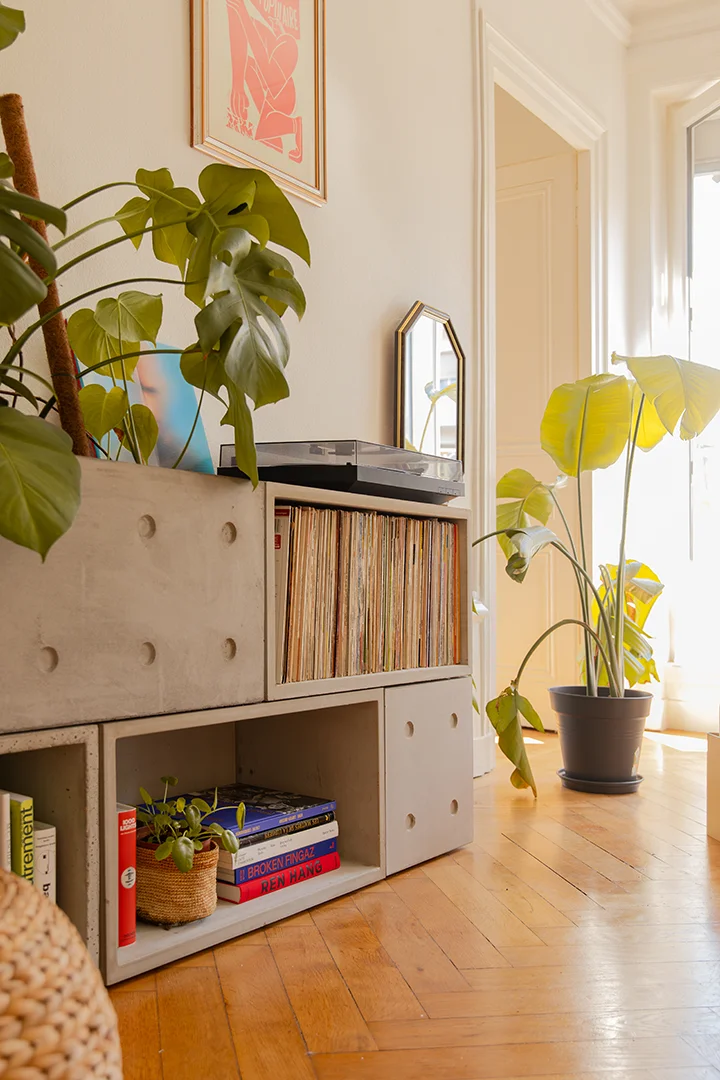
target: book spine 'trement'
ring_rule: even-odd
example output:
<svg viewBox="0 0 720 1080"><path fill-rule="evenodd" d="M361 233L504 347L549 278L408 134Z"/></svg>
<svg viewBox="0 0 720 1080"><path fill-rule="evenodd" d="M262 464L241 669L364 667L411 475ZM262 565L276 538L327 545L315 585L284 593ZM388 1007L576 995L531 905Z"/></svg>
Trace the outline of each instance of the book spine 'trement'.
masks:
<svg viewBox="0 0 720 1080"><path fill-rule="evenodd" d="M12 871L32 884L34 875L34 857L33 798L11 793L10 800L12 847Z"/></svg>

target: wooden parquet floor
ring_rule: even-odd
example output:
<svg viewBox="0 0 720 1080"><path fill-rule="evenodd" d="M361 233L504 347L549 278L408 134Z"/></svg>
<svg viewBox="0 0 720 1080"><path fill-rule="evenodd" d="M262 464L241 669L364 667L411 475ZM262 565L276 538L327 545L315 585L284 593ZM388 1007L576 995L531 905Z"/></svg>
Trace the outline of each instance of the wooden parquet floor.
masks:
<svg viewBox="0 0 720 1080"><path fill-rule="evenodd" d="M647 736L641 766L645 780L637 796L590 796L563 790L554 774L560 763L556 737L546 736L530 747L541 794L538 801L509 787L507 762L476 783L476 839L472 845L353 895L114 988L111 994L120 1019L127 1080L483 1080L533 1077L617 1080L708 1080L720 1077L720 846L705 836L705 739L680 735Z"/></svg>

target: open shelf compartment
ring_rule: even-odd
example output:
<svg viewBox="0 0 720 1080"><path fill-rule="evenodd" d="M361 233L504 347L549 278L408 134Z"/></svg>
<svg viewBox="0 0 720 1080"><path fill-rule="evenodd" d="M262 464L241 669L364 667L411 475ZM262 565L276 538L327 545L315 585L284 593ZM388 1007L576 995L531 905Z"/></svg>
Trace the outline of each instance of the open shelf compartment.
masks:
<svg viewBox="0 0 720 1080"><path fill-rule="evenodd" d="M265 650L266 695L267 700L285 700L371 688L402 685L464 677L471 674L469 655L470 645L470 614L472 609L468 570L470 546L470 510L453 504L439 505L276 483L265 483L266 619ZM276 659L275 505L300 504L337 509L372 511L393 515L454 521L457 525L459 533L460 579L460 663L441 667L411 668L307 681L282 682L278 678Z"/></svg>
<svg viewBox="0 0 720 1080"><path fill-rule="evenodd" d="M103 959L106 982L112 984L258 928L381 879L384 875L384 713L382 692L370 692L309 698L291 703L275 702L105 724L102 728L105 838ZM117 868L116 802L137 803L140 783L154 795L161 793L158 778L167 772L179 776L183 792L238 781L337 800L341 869L237 906L220 900L216 912L207 919L169 930L138 921L137 940L133 945L117 948Z"/></svg>
<svg viewBox="0 0 720 1080"><path fill-rule="evenodd" d="M54 825L57 831L57 903L77 928L95 962L99 960L100 932L99 782L98 730L96 726L79 726L19 733L0 736L0 787L33 797L35 819Z"/></svg>

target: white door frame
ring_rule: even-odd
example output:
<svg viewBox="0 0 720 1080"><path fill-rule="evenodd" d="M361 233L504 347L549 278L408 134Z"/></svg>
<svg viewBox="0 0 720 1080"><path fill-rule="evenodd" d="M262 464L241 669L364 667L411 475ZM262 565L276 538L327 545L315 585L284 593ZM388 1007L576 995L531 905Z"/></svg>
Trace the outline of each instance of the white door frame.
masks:
<svg viewBox="0 0 720 1080"><path fill-rule="evenodd" d="M585 191L578 224L580 242L579 279L579 343L588 368L594 372L607 369L607 129L596 117L484 19L481 0L474 0L477 138L476 296L474 336L478 346L478 365L470 386L469 403L475 418L471 491L475 536L482 536L495 529L496 444L495 389L496 298L495 293L495 85L499 85L579 151L579 184ZM495 591L496 553L493 543L477 547L473 575L487 612L482 633L474 635L473 668L476 674L480 707L495 691ZM480 775L494 766L494 734L483 713L476 721L474 749L474 775Z"/></svg>

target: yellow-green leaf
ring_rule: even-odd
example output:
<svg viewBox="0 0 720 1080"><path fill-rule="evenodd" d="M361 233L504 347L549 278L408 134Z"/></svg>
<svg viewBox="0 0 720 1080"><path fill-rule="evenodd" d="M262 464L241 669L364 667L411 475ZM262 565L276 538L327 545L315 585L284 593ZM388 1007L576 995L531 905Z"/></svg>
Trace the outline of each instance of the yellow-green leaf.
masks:
<svg viewBox="0 0 720 1080"><path fill-rule="evenodd" d="M634 433L638 418L638 413L641 400L643 404L637 434L637 446L642 450L647 452L655 447L666 435L667 431L657 412L655 405L647 397L643 398L642 391L637 383L632 385L633 401L632 429Z"/></svg>
<svg viewBox="0 0 720 1080"><path fill-rule="evenodd" d="M559 386L551 395L541 423L541 445L563 472L575 478L582 472L610 467L619 457L628 442L631 414L631 391L629 382L622 376L602 374Z"/></svg>
<svg viewBox="0 0 720 1080"><path fill-rule="evenodd" d="M514 501L497 504L497 529L524 528L530 525L531 517L545 525L551 515L553 507L553 497L548 486L537 480L527 471L521 469L514 469L505 474L498 482L496 492L498 498L508 498ZM501 548L508 560L517 548L507 536L502 535L497 538Z"/></svg>
<svg viewBox="0 0 720 1080"><path fill-rule="evenodd" d="M99 443L107 433L120 425L128 407L128 395L122 387L114 387L109 390L98 384L91 384L81 388L78 393L86 429Z"/></svg>
<svg viewBox="0 0 720 1080"><path fill-rule="evenodd" d="M515 767L510 779L511 783L517 788L531 788L535 797L537 797L536 785L525 747L520 719L519 700L526 704L533 713L532 706L518 694L513 685L505 689L499 697L487 703L485 712L498 735L498 747Z"/></svg>
<svg viewBox="0 0 720 1080"><path fill-rule="evenodd" d="M124 378L131 382L139 357L127 355L140 352L140 342L131 340L123 341L121 350L118 339L107 333L97 322L92 309L84 308L74 313L68 321L68 335L71 346L78 360L87 368L94 368L97 374L113 378L120 382ZM129 357L123 361L116 360L106 365L102 362L121 355ZM104 366L97 367L98 363Z"/></svg>
<svg viewBox="0 0 720 1080"><path fill-rule="evenodd" d="M690 440L703 431L720 409L720 370L667 355L648 357L623 357L613 353L613 363L624 362L636 380L642 391L654 406L660 419L668 432L673 434L680 422L679 436L684 440Z"/></svg>
<svg viewBox="0 0 720 1080"><path fill-rule="evenodd" d="M137 439L137 447L143 462L147 462L157 442L158 434L158 425L155 416L147 406L140 404L133 404L130 409L130 415L125 418L122 424L125 439L129 434L133 441Z"/></svg>
<svg viewBox="0 0 720 1080"><path fill-rule="evenodd" d="M94 317L99 326L109 334L120 338L123 343L130 341L149 341L155 343L162 322L163 302L161 295L149 295L136 290L130 290L120 294L117 298L107 298L100 301L96 308Z"/></svg>

